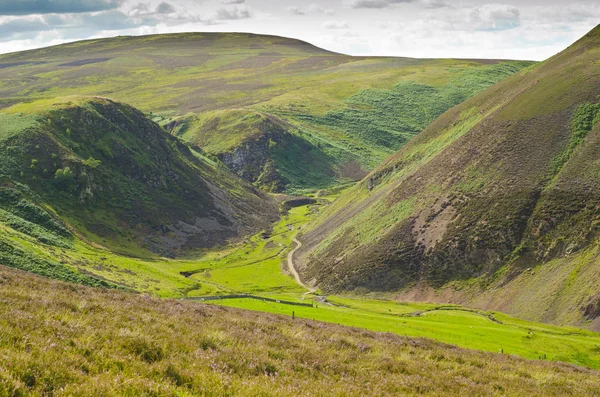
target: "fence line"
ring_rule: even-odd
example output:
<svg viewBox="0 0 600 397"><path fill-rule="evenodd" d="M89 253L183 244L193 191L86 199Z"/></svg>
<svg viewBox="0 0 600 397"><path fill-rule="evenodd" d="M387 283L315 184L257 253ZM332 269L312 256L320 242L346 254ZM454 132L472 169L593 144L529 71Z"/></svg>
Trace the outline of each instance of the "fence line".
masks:
<svg viewBox="0 0 600 397"><path fill-rule="evenodd" d="M288 301L269 298L251 295L245 294L238 294L234 295L208 296L186 298L187 300L210 301L222 300L233 299L251 299L282 304L295 306L310 307L314 307L312 303L304 303Z"/></svg>

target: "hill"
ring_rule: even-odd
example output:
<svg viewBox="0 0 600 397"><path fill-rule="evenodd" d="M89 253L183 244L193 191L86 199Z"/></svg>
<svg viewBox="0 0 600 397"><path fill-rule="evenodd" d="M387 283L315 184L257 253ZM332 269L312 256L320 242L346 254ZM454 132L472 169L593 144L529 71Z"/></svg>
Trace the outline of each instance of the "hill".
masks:
<svg viewBox="0 0 600 397"><path fill-rule="evenodd" d="M69 97L16 105L0 110L0 243L3 264L65 279L84 277L68 271L57 262L60 250L72 249L82 241L91 246L104 247L123 254L146 257L155 255L174 256L194 249L211 247L233 241L266 228L278 217L277 204L270 198L232 174L220 163L185 145L145 117L143 113L127 105L102 98ZM50 258L41 258L42 249L49 250Z"/></svg>
<svg viewBox="0 0 600 397"><path fill-rule="evenodd" d="M5 106L23 101L73 95L100 95L124 102L142 110L173 133L217 156L240 175L259 187L277 191L297 191L327 187L341 182L359 180L445 111L493 84L531 64L531 62L352 57L329 52L297 40L271 36L225 33L188 33L137 37L122 37L86 41L19 53L0 55L0 97ZM221 142L221 135L226 131L227 143Z"/></svg>
<svg viewBox="0 0 600 397"><path fill-rule="evenodd" d="M600 28L596 28L568 49L543 63L509 78L446 113L342 197L305 231L300 239L304 244L297 257L302 266L303 278L327 291L363 289L374 291L401 291L400 298L469 303L478 307L498 309L530 320L585 325L598 329L598 291L600 268L597 260L600 184L599 145L600 39Z"/></svg>
<svg viewBox="0 0 600 397"><path fill-rule="evenodd" d="M507 355L475 352L423 339L414 339L298 319L255 313L250 317L243 311L174 300L162 300L133 294L56 282L0 267L0 319L2 358L0 362L0 396L67 395L215 395L264 396L331 395L357 396L370 395L427 395L446 396L465 395L598 396L600 388L597 371L559 363L529 361Z"/></svg>

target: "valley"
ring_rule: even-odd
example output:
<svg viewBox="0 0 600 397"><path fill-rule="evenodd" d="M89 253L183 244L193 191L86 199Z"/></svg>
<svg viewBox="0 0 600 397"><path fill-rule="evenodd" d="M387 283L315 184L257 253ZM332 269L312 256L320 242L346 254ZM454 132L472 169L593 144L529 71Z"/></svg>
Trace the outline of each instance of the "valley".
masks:
<svg viewBox="0 0 600 397"><path fill-rule="evenodd" d="M384 395L600 395L600 261L600 172L600 30L599 26L570 47L546 61L356 57L330 52L296 39L241 33L183 33L88 40L0 56L0 396L31 395L138 395L362 395L366 392Z"/></svg>
<svg viewBox="0 0 600 397"><path fill-rule="evenodd" d="M136 107L173 134L217 157L241 177L268 191L299 193L359 180L445 111L502 79L533 64L533 62L441 59L429 60L381 57L352 57L327 51L301 41L280 37L247 34L187 33L85 41L15 54L0 55L0 107L18 102L76 95L109 97Z"/></svg>

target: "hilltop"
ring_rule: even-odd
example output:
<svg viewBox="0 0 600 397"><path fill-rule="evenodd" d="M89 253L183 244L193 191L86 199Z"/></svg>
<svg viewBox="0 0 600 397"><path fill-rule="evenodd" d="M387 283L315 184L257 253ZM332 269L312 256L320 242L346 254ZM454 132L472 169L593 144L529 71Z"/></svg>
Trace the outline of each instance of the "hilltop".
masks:
<svg viewBox="0 0 600 397"><path fill-rule="evenodd" d="M304 244L298 255L303 278L327 291L362 290L395 292L400 299L459 302L480 307L501 310L530 320L583 325L598 329L598 287L600 273L597 260L600 183L599 145L600 31L600 26L563 52L540 64L516 74L444 114L423 132L337 201L303 233L300 239Z"/></svg>
<svg viewBox="0 0 600 397"><path fill-rule="evenodd" d="M561 363L529 361L507 355L475 352L423 339L414 339L304 320L257 313L248 316L244 311L172 300L164 300L127 293L78 286L44 279L0 267L0 319L2 358L0 362L0 395L99 395L110 396L133 395L180 395L299 396L427 395L446 396L466 395L597 396L600 389L598 372Z"/></svg>
<svg viewBox="0 0 600 397"><path fill-rule="evenodd" d="M267 190L300 192L360 179L417 134L442 113L493 84L531 64L530 62L461 60L424 60L404 58L354 57L329 52L301 41L281 37L230 33L187 33L91 40L0 56L0 107L24 101L74 95L100 95L129 104L141 110L172 133L216 156L238 174L257 186ZM222 142L220 137L226 130L227 142Z"/></svg>
<svg viewBox="0 0 600 397"><path fill-rule="evenodd" d="M16 105L0 110L0 194L1 252L3 264L65 279L81 276L62 274L70 271L56 261L59 250L72 249L82 241L90 246L103 247L122 254L146 257L155 255L174 256L193 249L211 247L233 241L266 228L278 217L278 209L274 199L259 191L228 171L221 163L182 143L130 106L102 98L68 97ZM53 258L40 257L42 246L51 250Z"/></svg>

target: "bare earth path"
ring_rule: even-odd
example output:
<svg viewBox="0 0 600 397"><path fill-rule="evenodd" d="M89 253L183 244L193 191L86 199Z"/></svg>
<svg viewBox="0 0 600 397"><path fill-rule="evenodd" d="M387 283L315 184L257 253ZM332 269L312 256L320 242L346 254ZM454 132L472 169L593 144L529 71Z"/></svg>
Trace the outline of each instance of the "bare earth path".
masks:
<svg viewBox="0 0 600 397"><path fill-rule="evenodd" d="M299 285L308 290L307 294L308 293L313 293L317 291L317 289L313 287L310 287L304 284L301 279L294 265L293 258L296 251L302 247L302 243L295 237L293 237L293 241L296 245L295 248L290 251L288 255L288 269L292 274Z"/></svg>

